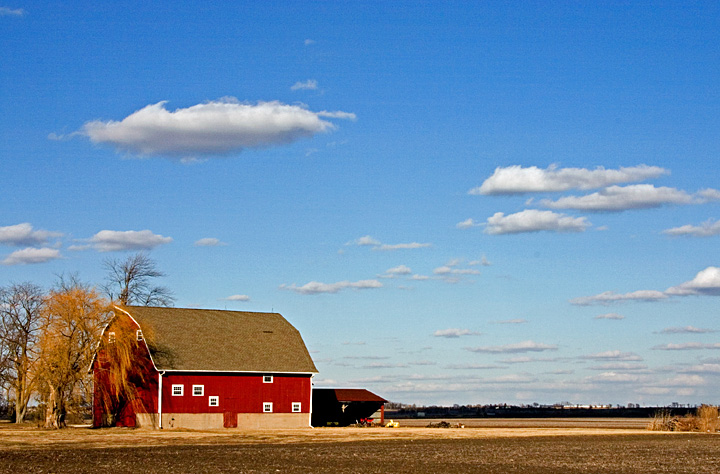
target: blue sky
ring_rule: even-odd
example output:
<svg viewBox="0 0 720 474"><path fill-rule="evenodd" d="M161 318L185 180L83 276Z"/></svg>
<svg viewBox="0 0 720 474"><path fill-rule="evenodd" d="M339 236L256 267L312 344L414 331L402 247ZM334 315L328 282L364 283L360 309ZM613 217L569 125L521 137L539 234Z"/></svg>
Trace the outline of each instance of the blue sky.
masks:
<svg viewBox="0 0 720 474"><path fill-rule="evenodd" d="M300 329L320 371L315 385L366 387L391 400L409 403L716 403L720 387L719 244L720 8L715 2L603 2L602 6L573 2L331 2L185 2L174 6L140 2L16 2L0 4L0 163L0 285L31 280L48 288L60 272L76 272L88 282L103 282L103 260L145 250L167 274L162 283L174 290L178 306L280 312Z"/></svg>

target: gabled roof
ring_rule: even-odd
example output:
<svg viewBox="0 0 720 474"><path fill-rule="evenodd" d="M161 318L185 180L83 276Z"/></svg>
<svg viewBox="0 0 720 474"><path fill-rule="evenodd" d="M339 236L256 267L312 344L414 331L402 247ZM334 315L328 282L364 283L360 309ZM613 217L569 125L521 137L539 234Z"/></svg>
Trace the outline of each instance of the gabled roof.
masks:
<svg viewBox="0 0 720 474"><path fill-rule="evenodd" d="M116 313L126 312L138 323L145 336L155 366L159 370L224 372L311 373L318 372L298 331L280 314L215 310L126 306L117 308Z"/></svg>
<svg viewBox="0 0 720 474"><path fill-rule="evenodd" d="M384 403L388 401L366 389L327 388L314 388L314 392L321 392L333 393L338 402L379 402Z"/></svg>

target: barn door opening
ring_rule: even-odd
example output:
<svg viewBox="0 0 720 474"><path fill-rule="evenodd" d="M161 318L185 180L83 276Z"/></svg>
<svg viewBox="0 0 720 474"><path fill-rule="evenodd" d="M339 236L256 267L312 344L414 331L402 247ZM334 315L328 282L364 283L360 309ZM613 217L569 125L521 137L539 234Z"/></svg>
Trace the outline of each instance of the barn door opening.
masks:
<svg viewBox="0 0 720 474"><path fill-rule="evenodd" d="M237 413L233 412L226 411L225 413L224 411L224 427L227 428L237 428Z"/></svg>

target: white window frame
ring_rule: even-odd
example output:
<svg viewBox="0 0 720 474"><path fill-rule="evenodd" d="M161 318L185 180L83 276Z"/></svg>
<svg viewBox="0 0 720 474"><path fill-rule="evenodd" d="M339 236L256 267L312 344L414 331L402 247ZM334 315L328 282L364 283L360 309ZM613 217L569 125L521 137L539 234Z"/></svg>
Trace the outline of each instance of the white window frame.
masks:
<svg viewBox="0 0 720 474"><path fill-rule="evenodd" d="M271 375L264 375L263 378L263 383L273 383L274 377Z"/></svg>
<svg viewBox="0 0 720 474"><path fill-rule="evenodd" d="M301 413L302 411L302 406L301 402L292 402L292 410L291 408L292 413Z"/></svg>
<svg viewBox="0 0 720 474"><path fill-rule="evenodd" d="M172 384L171 390L172 396L183 396L184 394L184 385L182 384Z"/></svg>
<svg viewBox="0 0 720 474"><path fill-rule="evenodd" d="M204 396L204 385L192 385L192 395L195 396ZM199 391L197 390L198 388L199 390Z"/></svg>
<svg viewBox="0 0 720 474"><path fill-rule="evenodd" d="M138 329L137 331L136 329L136 339L138 342L143 341L143 335L142 330Z"/></svg>
<svg viewBox="0 0 720 474"><path fill-rule="evenodd" d="M211 407L219 407L219 396L209 396L208 399L208 406Z"/></svg>
<svg viewBox="0 0 720 474"><path fill-rule="evenodd" d="M272 413L273 411L273 403L271 402L263 402L263 413Z"/></svg>

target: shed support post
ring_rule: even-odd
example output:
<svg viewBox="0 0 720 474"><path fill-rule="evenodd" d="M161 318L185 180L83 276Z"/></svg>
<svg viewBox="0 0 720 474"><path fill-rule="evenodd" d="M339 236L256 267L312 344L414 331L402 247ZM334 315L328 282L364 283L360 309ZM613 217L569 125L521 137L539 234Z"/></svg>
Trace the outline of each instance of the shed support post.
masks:
<svg viewBox="0 0 720 474"><path fill-rule="evenodd" d="M380 415L380 423L384 425L385 415L385 409L384 402L381 406Z"/></svg>

